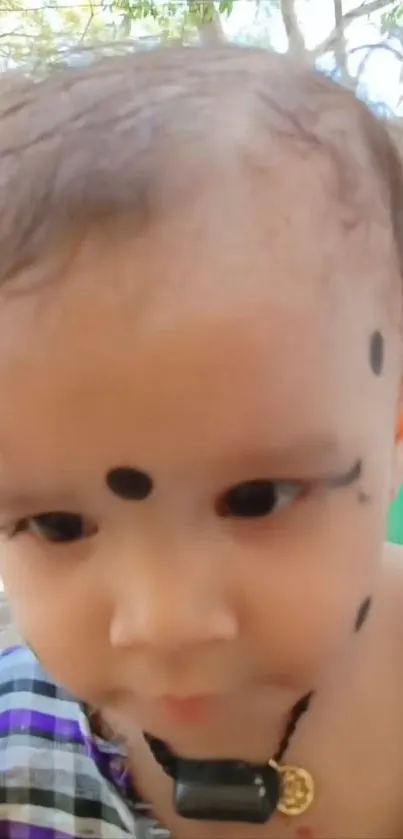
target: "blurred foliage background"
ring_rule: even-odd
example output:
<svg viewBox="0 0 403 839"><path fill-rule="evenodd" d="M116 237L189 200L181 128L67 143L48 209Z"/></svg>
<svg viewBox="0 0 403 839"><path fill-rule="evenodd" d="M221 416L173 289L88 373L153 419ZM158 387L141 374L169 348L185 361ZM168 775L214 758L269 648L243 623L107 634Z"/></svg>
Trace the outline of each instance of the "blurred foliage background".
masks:
<svg viewBox="0 0 403 839"><path fill-rule="evenodd" d="M403 76L403 3L394 0L249 0L0 0L0 70L23 67L29 72L50 62L76 64L93 60L97 53L150 48L157 42L169 39L178 40L190 44L202 41L217 41L227 38L269 49L288 51L318 66L366 98L387 116L403 114L401 87Z"/></svg>

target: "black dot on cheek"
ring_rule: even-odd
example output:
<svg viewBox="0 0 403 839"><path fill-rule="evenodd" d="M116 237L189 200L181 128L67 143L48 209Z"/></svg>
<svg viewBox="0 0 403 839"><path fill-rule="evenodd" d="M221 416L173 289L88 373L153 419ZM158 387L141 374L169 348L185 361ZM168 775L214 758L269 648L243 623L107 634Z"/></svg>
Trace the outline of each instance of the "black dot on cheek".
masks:
<svg viewBox="0 0 403 839"><path fill-rule="evenodd" d="M355 631L357 632L361 629L367 618L372 604L372 597L367 597L361 604L357 612L355 623Z"/></svg>
<svg viewBox="0 0 403 839"><path fill-rule="evenodd" d="M146 473L131 467L117 467L108 471L106 478L106 483L108 487L114 494L123 499L140 501L145 499L151 494L153 487L153 482L150 476Z"/></svg>
<svg viewBox="0 0 403 839"><path fill-rule="evenodd" d="M376 331L372 333L370 340L370 352L369 357L371 370L375 375L379 376L382 372L384 361L384 338L380 331Z"/></svg>

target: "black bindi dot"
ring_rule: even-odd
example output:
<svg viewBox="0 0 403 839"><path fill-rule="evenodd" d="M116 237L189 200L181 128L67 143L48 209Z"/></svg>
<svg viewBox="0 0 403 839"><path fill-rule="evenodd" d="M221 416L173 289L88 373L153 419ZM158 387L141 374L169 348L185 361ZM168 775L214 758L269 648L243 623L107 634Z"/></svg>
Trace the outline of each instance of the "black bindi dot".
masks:
<svg viewBox="0 0 403 839"><path fill-rule="evenodd" d="M361 629L367 618L372 604L372 597L367 597L362 603L359 608L356 616L355 625L355 631L357 632Z"/></svg>
<svg viewBox="0 0 403 839"><path fill-rule="evenodd" d="M384 362L384 338L380 331L376 330L371 336L370 341L370 366L373 373L378 376L381 374Z"/></svg>
<svg viewBox="0 0 403 839"><path fill-rule="evenodd" d="M130 467L117 467L108 471L106 478L106 483L108 487L114 494L123 499L140 501L145 499L151 494L153 487L153 482L150 476L144 472Z"/></svg>

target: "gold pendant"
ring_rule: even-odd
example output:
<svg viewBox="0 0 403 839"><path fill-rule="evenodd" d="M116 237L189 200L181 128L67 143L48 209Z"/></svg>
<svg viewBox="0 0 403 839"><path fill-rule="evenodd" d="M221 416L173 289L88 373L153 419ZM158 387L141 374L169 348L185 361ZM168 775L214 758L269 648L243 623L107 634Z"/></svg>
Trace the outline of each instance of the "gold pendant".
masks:
<svg viewBox="0 0 403 839"><path fill-rule="evenodd" d="M284 815L293 817L301 815L306 812L314 801L315 791L314 782L310 773L304 769L297 767L286 765L278 765L274 762L270 763L280 775L281 787L280 797L277 806L277 810Z"/></svg>

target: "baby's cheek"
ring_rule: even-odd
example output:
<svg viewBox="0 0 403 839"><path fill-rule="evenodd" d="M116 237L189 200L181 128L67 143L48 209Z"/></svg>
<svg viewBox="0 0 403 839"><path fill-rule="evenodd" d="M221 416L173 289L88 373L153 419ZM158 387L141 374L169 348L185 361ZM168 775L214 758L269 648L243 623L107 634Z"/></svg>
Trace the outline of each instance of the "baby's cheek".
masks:
<svg viewBox="0 0 403 839"><path fill-rule="evenodd" d="M44 617L36 616L30 622L27 640L43 666L55 680L81 699L97 704L97 697L104 691L106 674L109 673L107 636L102 616L97 613L97 606L95 603L90 620L77 607L69 609L64 607L58 609L48 608Z"/></svg>
<svg viewBox="0 0 403 839"><path fill-rule="evenodd" d="M85 575L78 573L73 561L70 568L66 551L62 561L64 568L54 568L44 557L33 554L29 558L27 549L19 551L12 547L3 557L0 569L15 620L22 638L35 653L42 665L55 680L80 697L85 699L98 690L103 681L102 670L107 661L108 649L109 605L97 589L96 582L92 585Z"/></svg>
<svg viewBox="0 0 403 839"><path fill-rule="evenodd" d="M347 545L340 544L341 557L338 550L323 550L319 556L315 556L315 544L309 552L300 547L298 564L289 553L273 556L268 550L265 568L260 562L253 581L251 566L248 580L243 580L244 625L248 636L248 642L267 680L309 686L315 684L361 627L370 614L371 599L374 589L374 562L357 560L353 555L346 556Z"/></svg>

